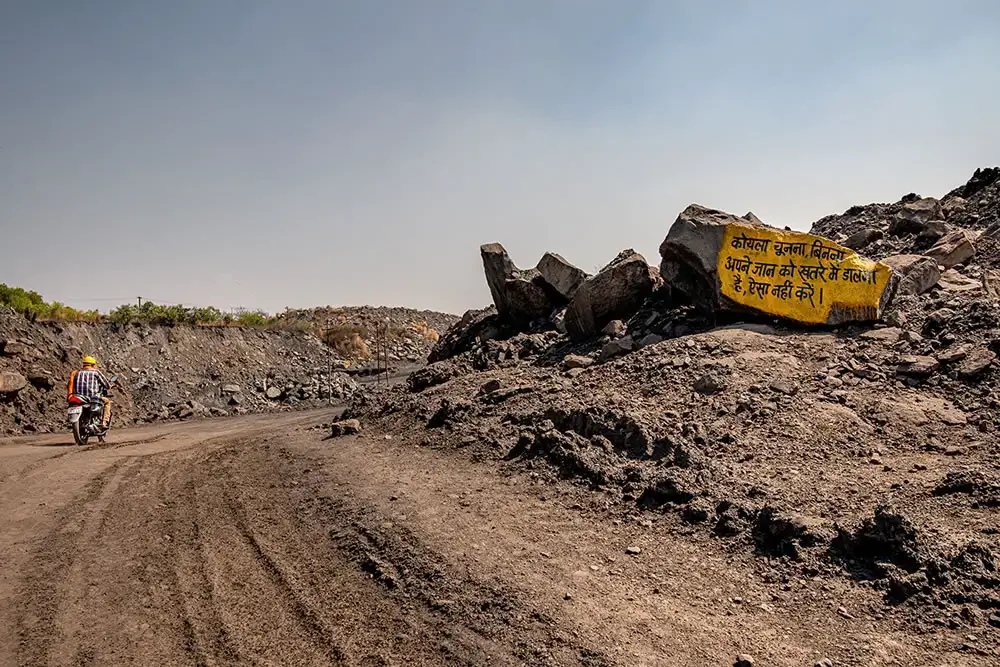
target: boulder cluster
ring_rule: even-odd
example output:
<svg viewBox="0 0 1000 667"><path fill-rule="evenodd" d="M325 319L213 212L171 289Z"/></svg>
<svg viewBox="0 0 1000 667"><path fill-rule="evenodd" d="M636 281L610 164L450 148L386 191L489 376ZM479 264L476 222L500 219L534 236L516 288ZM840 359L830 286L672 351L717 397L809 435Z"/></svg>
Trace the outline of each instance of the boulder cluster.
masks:
<svg viewBox="0 0 1000 667"><path fill-rule="evenodd" d="M595 337L610 321L631 315L662 283L657 268L649 266L643 256L631 249L622 252L595 275L589 275L556 253L545 253L534 269L522 270L515 266L504 247L497 242L481 246L481 251L486 277L499 319L507 324L525 331L547 322L574 340L584 340Z"/></svg>

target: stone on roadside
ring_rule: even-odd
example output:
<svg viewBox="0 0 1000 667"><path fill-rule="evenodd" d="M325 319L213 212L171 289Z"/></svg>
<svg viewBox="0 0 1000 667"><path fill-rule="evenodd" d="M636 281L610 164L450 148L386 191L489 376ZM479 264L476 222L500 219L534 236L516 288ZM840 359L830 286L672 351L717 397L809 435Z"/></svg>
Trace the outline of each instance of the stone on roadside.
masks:
<svg viewBox="0 0 1000 667"><path fill-rule="evenodd" d="M557 254L546 251L536 267L543 280L563 298L568 301L573 297L579 287L588 277L586 273Z"/></svg>
<svg viewBox="0 0 1000 667"><path fill-rule="evenodd" d="M942 220L934 220L927 223L923 229L918 233L918 240L935 242L949 232L949 228L946 222Z"/></svg>
<svg viewBox="0 0 1000 667"><path fill-rule="evenodd" d="M754 658L747 654L739 654L734 663L733 667L754 667L755 663Z"/></svg>
<svg viewBox="0 0 1000 667"><path fill-rule="evenodd" d="M48 371L37 369L33 369L26 376L29 383L38 389L51 390L56 385L55 380L52 375Z"/></svg>
<svg viewBox="0 0 1000 667"><path fill-rule="evenodd" d="M339 421L331 424L331 437L338 437L357 434L361 432L362 428L359 420L355 419L346 419L348 420Z"/></svg>
<svg viewBox="0 0 1000 667"><path fill-rule="evenodd" d="M609 336L614 338L624 336L627 331L627 327L623 321L615 319L602 328L601 333L604 335Z"/></svg>
<svg viewBox="0 0 1000 667"><path fill-rule="evenodd" d="M707 374L702 376L694 383L693 388L697 393L706 395L718 393L725 389L725 383L717 376L713 374Z"/></svg>
<svg viewBox="0 0 1000 667"><path fill-rule="evenodd" d="M936 260L926 256L908 254L894 255L882 260L901 276L897 291L897 295L901 296L922 294L936 285L941 276L941 271Z"/></svg>
<svg viewBox="0 0 1000 667"><path fill-rule="evenodd" d="M844 323L877 321L891 303L899 278L887 264L869 260L825 237L753 224L730 214L692 204L678 216L660 247L662 277L671 292L682 296L703 313L765 314L807 324L839 325ZM836 262L837 279L832 276L831 261ZM800 270L792 272L790 262ZM804 266L812 258L817 263Z"/></svg>
<svg viewBox="0 0 1000 667"><path fill-rule="evenodd" d="M850 236L840 244L845 247L857 251L862 249L874 242L883 238L885 234L880 230L868 228L855 233Z"/></svg>
<svg viewBox="0 0 1000 667"><path fill-rule="evenodd" d="M608 265L595 275L587 279L579 288L567 308L565 322L568 335L575 341L586 340L596 337L602 328L612 320L631 316L661 283L658 270L647 263L643 256L633 250L626 250L621 253Z"/></svg>
<svg viewBox="0 0 1000 667"><path fill-rule="evenodd" d="M798 386L789 381L784 379L776 379L771 382L769 386L771 390L785 395L792 396L798 392Z"/></svg>
<svg viewBox="0 0 1000 667"><path fill-rule="evenodd" d="M242 388L238 385L234 384L224 384L221 388L221 393L225 395L238 394L242 392Z"/></svg>
<svg viewBox="0 0 1000 667"><path fill-rule="evenodd" d="M902 334L901 328L895 327L886 327L881 329L875 329L862 333L860 337L863 339L876 341L884 343L888 345L892 345L899 341Z"/></svg>
<svg viewBox="0 0 1000 667"><path fill-rule="evenodd" d="M965 212L967 208L967 201L963 198L958 196L944 198L941 203L944 214L946 219L950 219L957 214L960 214Z"/></svg>
<svg viewBox="0 0 1000 667"><path fill-rule="evenodd" d="M935 327L942 327L955 317L955 312L948 308L940 308L930 313L927 317L927 322Z"/></svg>
<svg viewBox="0 0 1000 667"><path fill-rule="evenodd" d="M500 380L496 379L491 379L482 384L479 389L479 394L482 395L494 393L500 390L502 387Z"/></svg>
<svg viewBox="0 0 1000 667"><path fill-rule="evenodd" d="M941 364L953 364L961 361L968 357L971 347L967 345L944 350L937 353L935 357Z"/></svg>
<svg viewBox="0 0 1000 667"><path fill-rule="evenodd" d="M27 351L27 346L22 342L15 340L6 340L4 341L0 341L0 355L11 357L24 355Z"/></svg>
<svg viewBox="0 0 1000 667"><path fill-rule="evenodd" d="M271 386L266 389L265 394L266 397L271 400L278 400L283 396L284 392L280 387L275 386Z"/></svg>
<svg viewBox="0 0 1000 667"><path fill-rule="evenodd" d="M983 284L981 280L976 280L963 275L953 268L943 272L937 284L938 288L946 292L956 293L983 290Z"/></svg>
<svg viewBox="0 0 1000 667"><path fill-rule="evenodd" d="M427 360L429 364L445 360L472 349L476 345L513 333L508 324L501 320L494 304L486 308L469 310L441 336L428 355Z"/></svg>
<svg viewBox="0 0 1000 667"><path fill-rule="evenodd" d="M416 393L420 392L428 388L442 384L452 379L458 372L456 368L449 362L437 362L429 364L425 367L414 372L407 377L407 386L410 391Z"/></svg>
<svg viewBox="0 0 1000 667"><path fill-rule="evenodd" d="M658 334L650 333L645 336L639 341L638 346L642 348L657 344L663 341L664 337Z"/></svg>

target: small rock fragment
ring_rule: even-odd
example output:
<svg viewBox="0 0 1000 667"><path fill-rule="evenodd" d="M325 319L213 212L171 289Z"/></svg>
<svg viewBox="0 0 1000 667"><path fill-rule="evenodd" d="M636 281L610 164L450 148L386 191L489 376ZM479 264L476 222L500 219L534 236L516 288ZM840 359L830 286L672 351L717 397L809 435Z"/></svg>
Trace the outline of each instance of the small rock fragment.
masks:
<svg viewBox="0 0 1000 667"><path fill-rule="evenodd" d="M627 330L625 323L621 320L613 320L606 325L605 325L601 331L602 334L613 337L623 336Z"/></svg>
<svg viewBox="0 0 1000 667"><path fill-rule="evenodd" d="M784 379L776 379L771 382L769 386L773 391L790 396L795 395L798 391L798 387L789 381Z"/></svg>
<svg viewBox="0 0 1000 667"><path fill-rule="evenodd" d="M900 362L896 370L897 374L918 378L924 378L928 377L938 370L940 366L939 362L932 357L922 356L913 356L911 357L904 357Z"/></svg>
<svg viewBox="0 0 1000 667"><path fill-rule="evenodd" d="M587 368L594 364L594 361L591 357L580 355L571 354L566 356L563 360L563 368L569 370L579 368Z"/></svg>
<svg viewBox="0 0 1000 667"><path fill-rule="evenodd" d="M694 384L693 388L697 393L704 394L712 394L720 392L725 389L725 385L721 378L712 374L706 374L698 379Z"/></svg>
<svg viewBox="0 0 1000 667"><path fill-rule="evenodd" d="M349 419L331 424L331 437L339 437L348 435L352 435L360 433L362 427L358 419Z"/></svg>
<svg viewBox="0 0 1000 667"><path fill-rule="evenodd" d="M956 348L944 350L935 355L936 359L943 364L952 364L963 360L969 355L970 347L968 346L961 346Z"/></svg>
<svg viewBox="0 0 1000 667"><path fill-rule="evenodd" d="M959 378L965 380L971 380L977 378L988 370L993 365L998 356L991 350L984 348L980 348L972 350L960 365L957 370Z"/></svg>
<svg viewBox="0 0 1000 667"><path fill-rule="evenodd" d="M479 393L482 394L487 394L494 393L500 390L502 386L500 381L497 379L493 379L484 383L480 386Z"/></svg>

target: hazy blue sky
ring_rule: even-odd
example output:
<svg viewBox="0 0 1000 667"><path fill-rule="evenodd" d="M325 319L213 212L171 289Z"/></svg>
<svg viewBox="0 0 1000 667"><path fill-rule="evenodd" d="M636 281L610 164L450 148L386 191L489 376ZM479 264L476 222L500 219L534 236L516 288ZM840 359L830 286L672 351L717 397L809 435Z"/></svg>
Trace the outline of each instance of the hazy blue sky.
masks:
<svg viewBox="0 0 1000 667"><path fill-rule="evenodd" d="M895 200L909 191L936 196L966 181L976 167L1000 163L1000 4L994 0L737 1L511 0L173 0L169 2L93 0L0 0L0 282L18 284L79 306L111 307L117 297L277 309L323 304L399 304L460 312L489 302L477 246L500 240L520 265L533 265L544 250L556 250L589 271L631 246L658 264L657 248L678 212L691 202L757 216L770 223L804 229L815 219L857 203Z"/></svg>

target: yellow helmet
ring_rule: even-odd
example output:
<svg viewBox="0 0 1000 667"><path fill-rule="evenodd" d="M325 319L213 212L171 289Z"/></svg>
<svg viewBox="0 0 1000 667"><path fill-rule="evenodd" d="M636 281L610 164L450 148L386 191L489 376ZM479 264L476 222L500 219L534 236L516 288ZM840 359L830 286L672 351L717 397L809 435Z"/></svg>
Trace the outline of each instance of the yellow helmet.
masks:
<svg viewBox="0 0 1000 667"><path fill-rule="evenodd" d="M97 361L94 357L90 356L84 356L82 361L84 366L97 366Z"/></svg>

